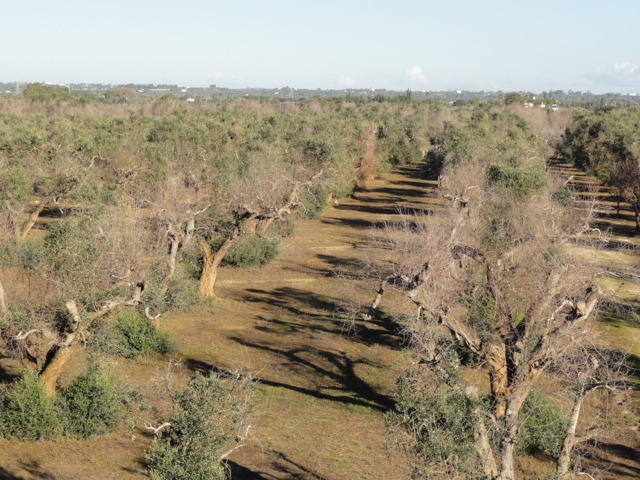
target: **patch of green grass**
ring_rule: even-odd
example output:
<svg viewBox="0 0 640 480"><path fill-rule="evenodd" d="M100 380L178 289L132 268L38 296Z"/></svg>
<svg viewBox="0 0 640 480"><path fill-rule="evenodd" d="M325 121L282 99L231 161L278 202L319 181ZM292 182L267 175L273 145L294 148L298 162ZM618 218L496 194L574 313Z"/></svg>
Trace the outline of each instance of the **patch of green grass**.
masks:
<svg viewBox="0 0 640 480"><path fill-rule="evenodd" d="M624 279L606 277L608 278L601 278L597 281L605 292L618 298L623 301L636 302L640 296L640 285L637 284Z"/></svg>
<svg viewBox="0 0 640 480"><path fill-rule="evenodd" d="M327 457L327 458L333 465L334 466L340 468L348 468L352 466L354 464L349 460L341 457L337 454L332 454Z"/></svg>

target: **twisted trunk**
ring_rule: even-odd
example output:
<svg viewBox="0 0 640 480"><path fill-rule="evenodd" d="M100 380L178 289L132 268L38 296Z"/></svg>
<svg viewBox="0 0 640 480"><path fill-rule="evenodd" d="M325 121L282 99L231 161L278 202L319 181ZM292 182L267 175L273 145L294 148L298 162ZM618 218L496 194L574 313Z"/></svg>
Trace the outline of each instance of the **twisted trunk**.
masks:
<svg viewBox="0 0 640 480"><path fill-rule="evenodd" d="M41 384L42 384L46 394L51 397L55 395L58 381L68 362L77 349L76 345L61 346L55 345L48 352L44 367L39 376Z"/></svg>
<svg viewBox="0 0 640 480"><path fill-rule="evenodd" d="M65 337L57 344L52 347L47 354L45 362L39 376L41 382L47 395L53 397L56 393L57 383L65 367L72 356L76 349L74 343L79 330L81 319L75 302L73 300L66 303L66 307L70 314L72 319L71 323L67 326Z"/></svg>
<svg viewBox="0 0 640 480"><path fill-rule="evenodd" d="M524 383L519 388L515 388L506 398L505 425L500 447L500 469L499 480L515 480L515 445L518 433L518 423L519 415L522 405L528 394L531 387L529 383Z"/></svg>
<svg viewBox="0 0 640 480"><path fill-rule="evenodd" d="M486 347L486 357L489 370L491 394L494 404L494 413L497 419L505 416L507 402L508 382L505 345L501 344L489 343Z"/></svg>
<svg viewBox="0 0 640 480"><path fill-rule="evenodd" d="M575 433L580 413L581 406L585 395L585 392L580 392L576 397L573 405L570 420L563 443L562 451L558 460L558 467L557 472L559 476L567 473L569 468L571 454L575 441Z"/></svg>
<svg viewBox="0 0 640 480"><path fill-rule="evenodd" d="M212 252L210 245L205 240L199 240L199 245L203 254L203 266L200 279L199 292L201 296L208 298L215 298L215 285L217 278L219 266L224 257L239 237L241 229L237 226L229 237L227 238L216 252Z"/></svg>

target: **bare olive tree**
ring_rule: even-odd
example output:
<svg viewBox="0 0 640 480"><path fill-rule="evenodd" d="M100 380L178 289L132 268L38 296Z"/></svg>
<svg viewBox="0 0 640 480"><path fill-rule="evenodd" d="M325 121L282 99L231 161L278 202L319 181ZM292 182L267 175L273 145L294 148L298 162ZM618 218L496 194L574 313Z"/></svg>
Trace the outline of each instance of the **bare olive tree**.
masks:
<svg viewBox="0 0 640 480"><path fill-rule="evenodd" d="M227 185L227 193L222 200L227 206L216 228L204 230L198 241L203 257L203 263L199 291L203 297L215 297L215 285L220 264L229 251L238 240L242 234L263 234L274 221L282 221L297 211L303 205L304 195L321 178L322 170L311 172L309 168L294 165L279 158L268 155L255 157L245 174L237 177ZM218 238L217 248L212 247L212 240Z"/></svg>
<svg viewBox="0 0 640 480"><path fill-rule="evenodd" d="M626 362L627 356L621 352L600 346L580 345L556 361L551 369L562 378L572 399L572 405L570 417L558 462L557 474L563 475L569 472L573 450L575 445L589 440L595 437L599 430L596 424L579 436L576 434L583 402L590 392L600 389L625 392L632 387L628 382L629 367Z"/></svg>
<svg viewBox="0 0 640 480"><path fill-rule="evenodd" d="M128 217L121 211L116 214L74 217L61 220L51 227L38 262L26 272L28 282L36 284L37 288L29 290L17 288L15 297L7 299L8 307L2 317L2 337L26 367L38 372L46 393L54 396L58 380L70 359L86 340L87 329L91 323L118 308L140 305L146 287L145 280L146 234L134 216Z"/></svg>
<svg viewBox="0 0 640 480"><path fill-rule="evenodd" d="M415 303L419 311L409 328L413 342L427 363L438 361L439 346L428 332L434 325L447 330L454 341L478 357L488 369L493 414L503 425L500 441L499 479L511 480L515 479L514 454L520 410L535 381L550 365L589 335L589 325L598 304L600 290L595 282L592 268L573 256L568 248L572 237L588 229L588 210L570 210L554 200L543 166L533 160L529 161L483 165L479 161L446 168L441 194L448 200L448 206L433 215L410 219L396 233L394 246L399 258L380 285L372 306L376 309L387 286L398 290Z"/></svg>

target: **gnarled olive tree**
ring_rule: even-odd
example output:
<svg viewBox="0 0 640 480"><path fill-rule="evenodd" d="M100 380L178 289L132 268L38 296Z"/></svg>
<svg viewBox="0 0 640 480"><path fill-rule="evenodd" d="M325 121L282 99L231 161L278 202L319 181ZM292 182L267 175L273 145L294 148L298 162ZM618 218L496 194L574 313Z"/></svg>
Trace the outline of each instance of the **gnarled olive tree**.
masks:
<svg viewBox="0 0 640 480"><path fill-rule="evenodd" d="M453 341L478 357L488 370L493 416L501 422L499 479L510 480L515 478L514 448L518 435L518 421L521 408L537 378L555 361L589 334L589 321L594 317L600 294L591 268L570 253L570 239L588 228L589 210L574 210L554 200L553 189L540 159L513 159L500 161L462 161L445 165L441 195L449 201L446 207L426 217L408 219L404 227L395 232L395 249L400 259L381 283L372 307L376 308L386 287L396 288L418 306L418 316L408 325L414 344L427 364L437 363L441 355L440 346L429 331L435 328L448 331Z"/></svg>

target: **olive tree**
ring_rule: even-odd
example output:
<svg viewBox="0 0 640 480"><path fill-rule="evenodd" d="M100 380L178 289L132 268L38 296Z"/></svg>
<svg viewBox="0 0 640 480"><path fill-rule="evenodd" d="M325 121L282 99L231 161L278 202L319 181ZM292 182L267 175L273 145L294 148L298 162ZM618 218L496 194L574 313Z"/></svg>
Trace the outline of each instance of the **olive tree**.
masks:
<svg viewBox="0 0 640 480"><path fill-rule="evenodd" d="M587 336L600 296L591 268L573 256L568 248L572 237L588 229L588 210L580 212L568 208L554 199L553 181L549 181L541 159L513 157L496 162L489 158L445 164L441 193L446 205L441 211L423 218L410 218L395 234L394 245L398 258L380 284L372 309L377 307L386 288L391 287L401 292L418 306L418 313L408 327L413 343L427 365L443 358L441 342L435 341L434 328L448 332L452 341L476 357L487 369L493 416L502 424L499 445L499 479L510 480L515 478L515 445L518 437L519 417L523 404L536 380L550 365ZM491 474L491 467L485 462L485 473Z"/></svg>
<svg viewBox="0 0 640 480"><path fill-rule="evenodd" d="M50 228L37 261L21 276L37 288L16 288L15 296L7 298L7 308L2 318L2 337L27 368L37 371L47 394L54 396L58 380L71 357L86 340L87 327L94 321L121 307L139 305L146 288L145 280L146 234L134 216L128 217L121 212L114 214L94 212L89 216L70 217L57 222Z"/></svg>

